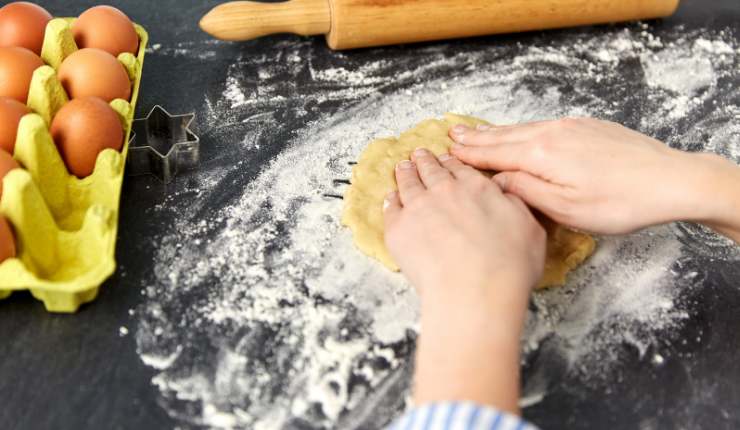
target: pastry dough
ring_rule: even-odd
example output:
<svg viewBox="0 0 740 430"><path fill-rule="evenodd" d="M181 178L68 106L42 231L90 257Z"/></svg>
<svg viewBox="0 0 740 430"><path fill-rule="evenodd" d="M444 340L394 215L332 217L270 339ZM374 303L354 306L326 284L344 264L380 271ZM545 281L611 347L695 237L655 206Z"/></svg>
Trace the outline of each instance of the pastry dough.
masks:
<svg viewBox="0 0 740 430"><path fill-rule="evenodd" d="M487 123L481 119L448 113L443 120L432 119L423 121L415 127L401 134L399 138L384 138L375 140L369 144L360 157L357 164L353 169L351 183L344 196L344 210L341 222L352 230L355 244L364 253L378 260L391 270L399 270L384 244L384 224L382 208L384 197L391 191L397 189L394 173L394 166L401 160L409 159L411 152L418 147L423 147L438 155L446 153L453 142L448 136L448 131L451 126L458 124L473 126ZM542 222L547 232L547 253L544 274L538 288L561 285L565 283L566 275L592 254L596 243L591 236L567 229L552 221L541 217Z"/></svg>

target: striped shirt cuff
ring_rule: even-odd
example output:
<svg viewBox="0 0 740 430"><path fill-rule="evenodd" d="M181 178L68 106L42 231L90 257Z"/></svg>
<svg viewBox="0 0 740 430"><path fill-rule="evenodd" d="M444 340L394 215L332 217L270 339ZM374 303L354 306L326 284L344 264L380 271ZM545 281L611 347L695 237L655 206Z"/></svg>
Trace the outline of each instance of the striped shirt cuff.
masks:
<svg viewBox="0 0 740 430"><path fill-rule="evenodd" d="M408 412L389 426L386 430L537 430L537 427L514 415L502 412L496 409L465 402L452 402L448 403L434 403L415 408Z"/></svg>

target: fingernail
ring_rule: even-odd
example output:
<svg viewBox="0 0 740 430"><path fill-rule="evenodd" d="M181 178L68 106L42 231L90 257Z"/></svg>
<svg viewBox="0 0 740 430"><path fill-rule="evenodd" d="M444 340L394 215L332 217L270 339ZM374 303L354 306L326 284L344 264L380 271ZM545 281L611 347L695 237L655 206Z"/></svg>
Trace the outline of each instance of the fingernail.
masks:
<svg viewBox="0 0 740 430"><path fill-rule="evenodd" d="M451 150L454 151L458 151L464 148L464 145L463 145L459 143L455 143L451 146Z"/></svg>
<svg viewBox="0 0 740 430"><path fill-rule="evenodd" d="M452 129L453 134L463 135L467 130L469 128L463 125L455 125Z"/></svg>
<svg viewBox="0 0 740 430"><path fill-rule="evenodd" d="M383 202L382 210L385 211L386 211L389 206L390 206L390 202L388 198L386 196L386 198Z"/></svg>
<svg viewBox="0 0 740 430"><path fill-rule="evenodd" d="M453 137L457 142L462 143L464 142L465 137L465 133L467 129L467 127L462 125L457 125L452 128L452 133Z"/></svg>
<svg viewBox="0 0 740 430"><path fill-rule="evenodd" d="M487 131L491 129L491 126L486 124L480 124L476 126L476 130L481 131Z"/></svg>
<svg viewBox="0 0 740 430"><path fill-rule="evenodd" d="M427 154L427 150L423 148L418 148L414 150L414 155L418 157L419 156L424 156Z"/></svg>
<svg viewBox="0 0 740 430"><path fill-rule="evenodd" d="M409 160L403 160L397 164L397 168L400 169L404 170L405 169L413 169L414 167L414 163Z"/></svg>
<svg viewBox="0 0 740 430"><path fill-rule="evenodd" d="M444 162L448 161L454 158L455 157L448 153L444 153L438 156L438 160Z"/></svg>

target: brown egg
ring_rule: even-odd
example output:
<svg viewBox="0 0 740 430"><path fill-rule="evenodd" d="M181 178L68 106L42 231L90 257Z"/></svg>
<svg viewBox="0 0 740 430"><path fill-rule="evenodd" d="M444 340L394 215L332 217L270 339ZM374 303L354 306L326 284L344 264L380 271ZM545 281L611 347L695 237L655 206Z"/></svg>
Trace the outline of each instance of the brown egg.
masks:
<svg viewBox="0 0 740 430"><path fill-rule="evenodd" d="M71 99L86 97L98 97L108 102L118 98L129 100L131 93L131 83L125 68L117 59L107 52L93 48L87 48L75 52L65 59L58 70L58 76L67 93Z"/></svg>
<svg viewBox="0 0 740 430"><path fill-rule="evenodd" d="M13 155L18 126L20 121L23 116L31 112L27 106L14 99L7 97L0 97L0 148Z"/></svg>
<svg viewBox="0 0 740 430"><path fill-rule="evenodd" d="M0 9L0 47L16 46L28 49L40 56L41 53L46 26L52 17L45 9L35 4L27 2L14 2L8 4Z"/></svg>
<svg viewBox="0 0 740 430"><path fill-rule="evenodd" d="M96 48L104 50L116 57L124 52L137 53L139 42L138 36L130 19L120 10L110 6L95 6L82 13L72 25L72 29L75 41L79 48Z"/></svg>
<svg viewBox="0 0 740 430"><path fill-rule="evenodd" d="M16 245L12 229L8 221L2 216L0 216L0 263L10 258L14 258L16 255Z"/></svg>
<svg viewBox="0 0 740 430"><path fill-rule="evenodd" d="M39 67L44 65L43 61L35 54L28 49L16 47L0 47L0 97L11 97L25 104L27 100L31 79L34 71Z"/></svg>
<svg viewBox="0 0 740 430"><path fill-rule="evenodd" d="M51 133L54 141L67 167L69 172L80 178L86 177L93 172L98 154L105 149L110 148L119 151L123 144L124 133L118 114L104 101L95 97L86 97L72 100L61 108L54 118L51 125Z"/></svg>
<svg viewBox="0 0 740 430"><path fill-rule="evenodd" d="M0 149L0 199L2 195L2 181L6 174L10 171L16 168L20 167L13 157L6 151Z"/></svg>

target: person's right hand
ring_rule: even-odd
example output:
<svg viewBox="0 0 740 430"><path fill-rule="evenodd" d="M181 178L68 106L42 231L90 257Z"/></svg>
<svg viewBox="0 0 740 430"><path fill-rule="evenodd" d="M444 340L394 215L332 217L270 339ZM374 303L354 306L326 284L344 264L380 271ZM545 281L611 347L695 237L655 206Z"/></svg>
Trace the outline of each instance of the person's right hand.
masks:
<svg viewBox="0 0 740 430"><path fill-rule="evenodd" d="M572 227L597 233L612 234L627 233L651 225L679 220L703 222L740 241L740 168L716 155L687 153L670 148L656 140L612 122L586 118L568 119L498 127L494 126L475 129L455 125L449 133L456 143L450 151L462 161L477 168L499 171L493 178L504 191L516 195L558 222Z"/></svg>

